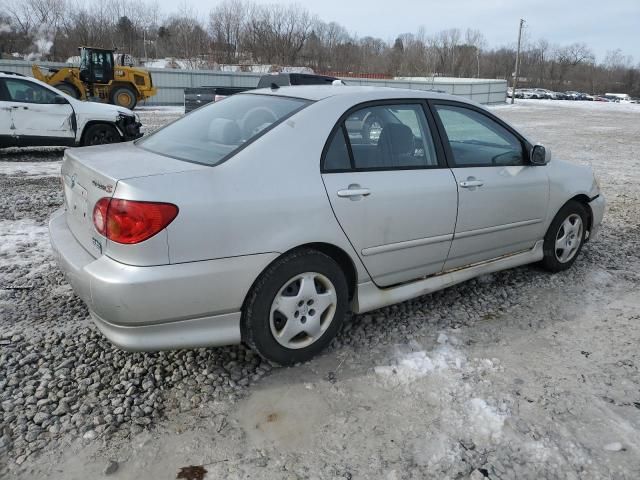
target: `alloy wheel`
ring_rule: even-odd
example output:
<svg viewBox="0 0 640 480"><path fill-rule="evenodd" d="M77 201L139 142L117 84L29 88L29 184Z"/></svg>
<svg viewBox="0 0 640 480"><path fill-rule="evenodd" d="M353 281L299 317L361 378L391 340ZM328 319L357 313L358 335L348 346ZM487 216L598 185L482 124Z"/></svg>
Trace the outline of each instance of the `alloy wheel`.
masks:
<svg viewBox="0 0 640 480"><path fill-rule="evenodd" d="M555 251L556 259L562 263L567 263L575 256L581 244L583 236L583 223L580 215L573 213L567 217L563 223L561 224L556 236L555 247Z"/></svg>
<svg viewBox="0 0 640 480"><path fill-rule="evenodd" d="M309 346L321 337L334 319L337 305L337 296L335 287L327 277L317 272L306 272L289 279L275 296L271 306L269 322L272 335L279 344L289 349L299 349Z"/></svg>

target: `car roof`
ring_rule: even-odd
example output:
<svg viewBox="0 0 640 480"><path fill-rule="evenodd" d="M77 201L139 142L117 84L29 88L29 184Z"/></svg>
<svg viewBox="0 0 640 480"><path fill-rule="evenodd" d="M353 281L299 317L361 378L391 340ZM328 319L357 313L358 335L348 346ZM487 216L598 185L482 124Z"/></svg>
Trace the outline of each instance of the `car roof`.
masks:
<svg viewBox="0 0 640 480"><path fill-rule="evenodd" d="M265 88L246 91L244 94L256 94L280 96L284 96L304 99L313 101L317 101L340 95L352 95L357 96L359 101L394 99L413 99L417 98L422 99L435 99L452 100L475 104L477 104L463 97L440 93L435 91L386 87L366 86L334 85L311 85L307 86L286 86L275 89Z"/></svg>
<svg viewBox="0 0 640 480"><path fill-rule="evenodd" d="M23 74L15 72L7 71L0 71L0 76L5 77L13 77L15 76L24 78L27 77Z"/></svg>

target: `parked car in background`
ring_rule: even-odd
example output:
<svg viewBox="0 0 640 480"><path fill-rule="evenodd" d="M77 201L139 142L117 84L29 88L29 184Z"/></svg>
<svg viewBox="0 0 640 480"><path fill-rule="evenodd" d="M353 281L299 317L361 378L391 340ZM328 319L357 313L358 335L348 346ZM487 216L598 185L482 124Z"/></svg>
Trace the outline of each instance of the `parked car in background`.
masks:
<svg viewBox="0 0 640 480"><path fill-rule="evenodd" d="M629 94L619 93L607 93L606 92L605 97L619 101L623 101L628 102L632 99L631 98Z"/></svg>
<svg viewBox="0 0 640 480"><path fill-rule="evenodd" d="M479 105L459 97L425 91L375 87L299 86L247 91L205 106L138 141L119 145L66 150L62 166L65 209L55 213L48 224L53 249L74 290L87 304L97 326L115 345L128 350L162 350L246 343L270 360L284 365L304 361L321 351L339 331L348 312L363 313L432 292L483 274L534 262L552 272L566 270L576 261L584 242L596 236L606 204L590 167L550 159L550 151ZM379 134L364 136L359 119L373 116L379 121Z"/></svg>
<svg viewBox="0 0 640 480"><path fill-rule="evenodd" d="M538 99L540 95L536 92L530 89L521 89L520 92L522 96L522 98L527 99Z"/></svg>
<svg viewBox="0 0 640 480"><path fill-rule="evenodd" d="M256 88L266 88L299 85L329 85L336 81L343 82L336 77L322 75L299 73L270 73L262 76L259 80L257 87L224 87L210 86L187 88L184 89L184 99L185 113L208 103L221 100L231 95Z"/></svg>
<svg viewBox="0 0 640 480"><path fill-rule="evenodd" d="M574 91L568 91L564 93L569 97L570 100L587 100L587 96L585 93Z"/></svg>
<svg viewBox="0 0 640 480"><path fill-rule="evenodd" d="M549 99L556 99L556 93L550 90L541 88L535 88L534 91L537 92L540 97L540 98Z"/></svg>
<svg viewBox="0 0 640 480"><path fill-rule="evenodd" d="M120 106L78 100L36 79L11 72L0 72L0 147L55 146L79 146L121 142L135 139L141 136L139 119L132 111Z"/></svg>
<svg viewBox="0 0 640 480"><path fill-rule="evenodd" d="M248 87L204 87L190 87L184 89L184 105L185 113L188 113L193 110L209 103L221 100L231 95L252 89Z"/></svg>

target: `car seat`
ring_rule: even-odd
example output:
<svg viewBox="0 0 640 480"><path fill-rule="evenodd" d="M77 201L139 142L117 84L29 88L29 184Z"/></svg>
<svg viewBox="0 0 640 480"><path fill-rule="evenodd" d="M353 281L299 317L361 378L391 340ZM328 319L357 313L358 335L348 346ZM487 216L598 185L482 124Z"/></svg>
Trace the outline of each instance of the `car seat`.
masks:
<svg viewBox="0 0 640 480"><path fill-rule="evenodd" d="M377 167L415 166L425 161L414 156L415 149L413 131L407 126L400 123L387 123L384 126L380 135L377 146Z"/></svg>

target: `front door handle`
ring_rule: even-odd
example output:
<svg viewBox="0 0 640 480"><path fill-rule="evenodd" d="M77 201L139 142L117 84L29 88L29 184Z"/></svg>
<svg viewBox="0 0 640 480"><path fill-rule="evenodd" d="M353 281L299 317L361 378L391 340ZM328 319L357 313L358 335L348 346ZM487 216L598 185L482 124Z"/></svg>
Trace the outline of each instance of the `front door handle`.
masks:
<svg viewBox="0 0 640 480"><path fill-rule="evenodd" d="M463 188L469 188L480 187L484 185L483 181L475 179L468 179L468 180L460 182L459 185Z"/></svg>
<svg viewBox="0 0 640 480"><path fill-rule="evenodd" d="M356 184L352 184L346 189L340 190L337 192L337 196L343 198L350 198L353 200L358 199L355 197L364 197L369 196L372 192L367 188L363 188L359 186L361 185Z"/></svg>

